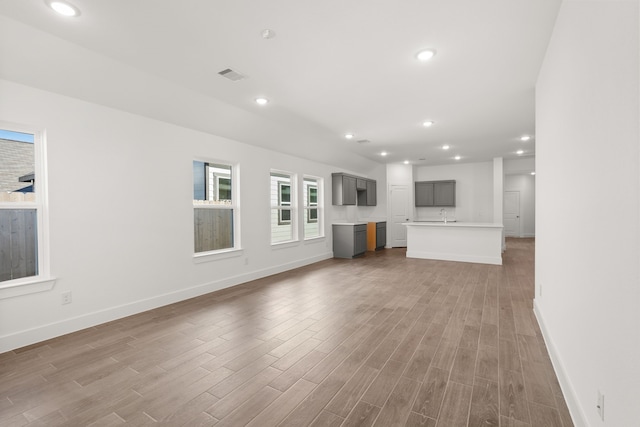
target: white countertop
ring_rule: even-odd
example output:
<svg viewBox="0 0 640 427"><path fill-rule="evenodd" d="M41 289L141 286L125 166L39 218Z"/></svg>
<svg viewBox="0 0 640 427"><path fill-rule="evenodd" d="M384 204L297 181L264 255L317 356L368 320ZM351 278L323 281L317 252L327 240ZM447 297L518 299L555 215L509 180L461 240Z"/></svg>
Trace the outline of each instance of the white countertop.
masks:
<svg viewBox="0 0 640 427"><path fill-rule="evenodd" d="M363 225L367 225L368 222L353 222L349 223L345 222L342 222L338 223L332 223L332 225L347 226Z"/></svg>
<svg viewBox="0 0 640 427"><path fill-rule="evenodd" d="M503 228L503 224L489 223L467 222L436 222L426 221L424 222L413 222L403 223L403 225L408 226L433 227L444 227L481 228Z"/></svg>

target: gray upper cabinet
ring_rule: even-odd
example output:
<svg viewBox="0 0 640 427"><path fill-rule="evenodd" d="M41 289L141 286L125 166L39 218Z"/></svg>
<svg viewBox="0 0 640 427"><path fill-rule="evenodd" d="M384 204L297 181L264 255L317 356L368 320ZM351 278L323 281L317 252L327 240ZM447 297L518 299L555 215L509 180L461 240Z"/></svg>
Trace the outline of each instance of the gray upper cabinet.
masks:
<svg viewBox="0 0 640 427"><path fill-rule="evenodd" d="M376 181L365 178L350 175L342 173L332 173L332 205L349 205L370 206L376 206L377 202L377 196L376 192L377 188Z"/></svg>
<svg viewBox="0 0 640 427"><path fill-rule="evenodd" d="M456 184L455 180L444 180L442 181L419 181L415 182L415 207L455 207L455 190Z"/></svg>
<svg viewBox="0 0 640 427"><path fill-rule="evenodd" d="M434 206L441 207L455 207L455 181L441 181L434 183Z"/></svg>
<svg viewBox="0 0 640 427"><path fill-rule="evenodd" d="M369 206L376 206L377 204L377 185L376 181L371 180L367 180L366 191L366 205Z"/></svg>
<svg viewBox="0 0 640 427"><path fill-rule="evenodd" d="M357 196L356 183L357 179L355 177L339 173L334 173L332 176L332 205L356 205Z"/></svg>
<svg viewBox="0 0 640 427"><path fill-rule="evenodd" d="M364 189L358 188L358 199L357 204L360 206L376 206L377 202L377 196L376 192L377 190L377 186L376 181L367 179L363 179L364 183Z"/></svg>
<svg viewBox="0 0 640 427"><path fill-rule="evenodd" d="M433 206L434 200L433 202L434 189L433 182L415 182L415 207Z"/></svg>

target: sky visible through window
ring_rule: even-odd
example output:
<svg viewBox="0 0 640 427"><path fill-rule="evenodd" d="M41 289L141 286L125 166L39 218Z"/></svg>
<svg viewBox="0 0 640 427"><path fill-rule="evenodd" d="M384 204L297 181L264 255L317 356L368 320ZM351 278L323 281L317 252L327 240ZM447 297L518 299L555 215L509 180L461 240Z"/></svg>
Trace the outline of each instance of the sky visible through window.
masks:
<svg viewBox="0 0 640 427"><path fill-rule="evenodd" d="M32 134L18 132L0 129L0 139L24 142L30 143L34 143L34 135Z"/></svg>

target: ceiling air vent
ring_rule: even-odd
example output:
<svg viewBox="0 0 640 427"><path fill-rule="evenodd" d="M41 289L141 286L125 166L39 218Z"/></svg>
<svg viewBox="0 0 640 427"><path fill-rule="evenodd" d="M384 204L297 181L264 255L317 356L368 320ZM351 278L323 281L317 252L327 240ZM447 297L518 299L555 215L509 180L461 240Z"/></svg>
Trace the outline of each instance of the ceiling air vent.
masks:
<svg viewBox="0 0 640 427"><path fill-rule="evenodd" d="M228 68L219 72L218 74L232 81L238 81L243 79L247 77L233 70Z"/></svg>
<svg viewBox="0 0 640 427"><path fill-rule="evenodd" d="M366 139L361 139L363 140L358 140L357 143L360 144L366 144L371 142L370 140Z"/></svg>

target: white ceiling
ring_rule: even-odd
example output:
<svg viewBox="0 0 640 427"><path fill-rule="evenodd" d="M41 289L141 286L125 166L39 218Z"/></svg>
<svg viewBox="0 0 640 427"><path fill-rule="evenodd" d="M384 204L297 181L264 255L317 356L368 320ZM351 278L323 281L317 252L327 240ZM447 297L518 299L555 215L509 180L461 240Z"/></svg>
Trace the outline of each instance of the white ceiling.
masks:
<svg viewBox="0 0 640 427"><path fill-rule="evenodd" d="M73 18L58 17L42 0L0 0L0 77L253 144L355 170L378 163L409 161L415 164L448 164L459 154L462 162L484 161L496 157L515 158L517 149L524 149L524 156L535 154L535 140L520 142L521 134L534 135L534 86L561 0L330 0L316 1L292 0L134 0L71 0L81 11L81 16ZM216 74L229 67L249 77L234 83ZM427 63L419 63L414 56L422 48L437 48L437 55ZM277 33L273 39L263 39L260 32L268 27ZM266 96L271 103L261 107L253 103L256 96ZM437 122L431 129L421 126L426 119ZM352 141L344 139L346 131L356 134ZM447 152L441 149L443 143L452 146ZM372 142L357 144L363 138Z"/></svg>

